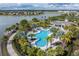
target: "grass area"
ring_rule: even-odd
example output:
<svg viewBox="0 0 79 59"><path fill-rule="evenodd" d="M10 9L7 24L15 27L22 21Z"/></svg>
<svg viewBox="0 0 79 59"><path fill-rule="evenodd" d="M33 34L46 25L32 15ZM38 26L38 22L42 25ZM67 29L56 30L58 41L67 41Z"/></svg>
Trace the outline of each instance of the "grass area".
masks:
<svg viewBox="0 0 79 59"><path fill-rule="evenodd" d="M14 50L17 54L18 56L22 56L21 55L17 49L14 42L12 42L12 46Z"/></svg>

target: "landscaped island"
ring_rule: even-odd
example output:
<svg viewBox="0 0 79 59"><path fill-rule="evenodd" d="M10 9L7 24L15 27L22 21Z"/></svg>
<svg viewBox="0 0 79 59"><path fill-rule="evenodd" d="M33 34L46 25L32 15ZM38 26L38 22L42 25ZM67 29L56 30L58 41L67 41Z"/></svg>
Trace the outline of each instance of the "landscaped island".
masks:
<svg viewBox="0 0 79 59"><path fill-rule="evenodd" d="M24 55L31 56L64 56L75 55L79 55L79 47L78 49L79 45L79 20L78 20L79 18L77 16L76 17L74 13L70 13L68 14L66 13L59 16L55 16L47 18L49 19L40 20L36 18L31 19L33 20L28 21L25 19L24 19L18 23L17 23L6 29L6 31L5 36L9 36L13 34L13 33L17 33L16 34L13 39L14 39L12 43L13 43L13 46L17 52L16 53L18 52L18 55L21 55L26 56Z"/></svg>

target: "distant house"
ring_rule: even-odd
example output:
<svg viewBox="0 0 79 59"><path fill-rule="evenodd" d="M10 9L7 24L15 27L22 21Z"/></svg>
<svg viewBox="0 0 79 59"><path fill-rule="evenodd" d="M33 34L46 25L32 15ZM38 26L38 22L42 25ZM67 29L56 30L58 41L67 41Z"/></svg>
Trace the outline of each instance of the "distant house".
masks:
<svg viewBox="0 0 79 59"><path fill-rule="evenodd" d="M70 22L67 20L64 21L55 21L51 22L52 25L56 27L63 27L67 25L68 26L75 23L71 22Z"/></svg>

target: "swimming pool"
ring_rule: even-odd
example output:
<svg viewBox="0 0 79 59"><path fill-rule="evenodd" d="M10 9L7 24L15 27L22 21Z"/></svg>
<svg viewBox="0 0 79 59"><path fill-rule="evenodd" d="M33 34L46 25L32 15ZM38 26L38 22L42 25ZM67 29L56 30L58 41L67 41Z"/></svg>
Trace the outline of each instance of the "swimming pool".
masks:
<svg viewBox="0 0 79 59"><path fill-rule="evenodd" d="M47 45L47 43L48 43L46 39L50 33L51 32L46 30L42 30L34 36L38 39L35 44L37 47L45 47L43 46Z"/></svg>

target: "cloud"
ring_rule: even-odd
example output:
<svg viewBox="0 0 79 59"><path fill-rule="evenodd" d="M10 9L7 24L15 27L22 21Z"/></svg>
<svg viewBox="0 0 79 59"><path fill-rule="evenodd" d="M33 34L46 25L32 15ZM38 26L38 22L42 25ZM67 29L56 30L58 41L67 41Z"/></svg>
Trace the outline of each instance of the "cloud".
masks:
<svg viewBox="0 0 79 59"><path fill-rule="evenodd" d="M6 4L1 3L0 5L0 9L4 10L9 9L9 10L12 9L16 10L17 8L17 10L20 9L27 9L25 10L29 9L34 10L34 9L41 10L45 9L46 10L62 10L67 9L67 10L71 9L72 11L72 9L79 10L79 4L77 3L4 3Z"/></svg>

